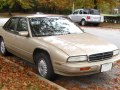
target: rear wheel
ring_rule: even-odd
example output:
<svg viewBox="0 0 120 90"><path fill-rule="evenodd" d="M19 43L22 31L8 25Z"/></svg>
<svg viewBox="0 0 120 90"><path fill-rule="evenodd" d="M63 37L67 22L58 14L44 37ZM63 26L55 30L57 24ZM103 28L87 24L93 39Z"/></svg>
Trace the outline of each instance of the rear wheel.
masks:
<svg viewBox="0 0 120 90"><path fill-rule="evenodd" d="M86 25L86 21L84 19L81 21L81 25L84 26Z"/></svg>
<svg viewBox="0 0 120 90"><path fill-rule="evenodd" d="M47 79L52 80L54 79L54 73L51 61L49 55L48 55L45 53L38 53L35 55L35 59L37 66L38 73L41 74L39 75Z"/></svg>
<svg viewBox="0 0 120 90"><path fill-rule="evenodd" d="M7 50L3 39L1 37L0 42L0 53L5 56L8 55L8 51Z"/></svg>

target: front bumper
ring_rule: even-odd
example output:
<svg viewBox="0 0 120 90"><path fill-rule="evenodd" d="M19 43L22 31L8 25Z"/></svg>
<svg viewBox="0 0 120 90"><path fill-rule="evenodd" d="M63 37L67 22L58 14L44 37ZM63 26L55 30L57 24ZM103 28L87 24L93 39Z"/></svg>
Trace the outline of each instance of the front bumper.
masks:
<svg viewBox="0 0 120 90"><path fill-rule="evenodd" d="M56 70L56 73L61 75L68 76L80 76L93 74L102 72L101 71L101 67L103 64L112 63L113 67L115 65L118 60L120 60L120 54L116 56L115 56L112 58L107 60L95 62L86 62L72 63L68 63L60 65ZM80 68L85 68L86 67L90 67L90 69L88 70L82 70L81 72Z"/></svg>

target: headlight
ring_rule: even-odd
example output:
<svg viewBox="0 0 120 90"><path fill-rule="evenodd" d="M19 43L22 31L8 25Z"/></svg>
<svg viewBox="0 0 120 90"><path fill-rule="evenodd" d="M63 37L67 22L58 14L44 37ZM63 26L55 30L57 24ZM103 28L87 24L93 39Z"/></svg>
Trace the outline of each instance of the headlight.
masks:
<svg viewBox="0 0 120 90"><path fill-rule="evenodd" d="M113 51L113 56L120 54L119 53L119 49Z"/></svg>
<svg viewBox="0 0 120 90"><path fill-rule="evenodd" d="M82 55L80 56L73 56L68 58L68 62L78 62L83 61L87 61L88 57L86 55Z"/></svg>

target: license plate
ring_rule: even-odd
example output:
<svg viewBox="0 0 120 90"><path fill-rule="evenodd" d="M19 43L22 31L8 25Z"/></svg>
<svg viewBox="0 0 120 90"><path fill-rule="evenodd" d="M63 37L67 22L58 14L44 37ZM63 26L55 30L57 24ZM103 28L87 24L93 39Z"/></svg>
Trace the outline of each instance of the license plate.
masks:
<svg viewBox="0 0 120 90"><path fill-rule="evenodd" d="M112 63L106 63L108 64L103 64L101 67L101 72L103 72L110 71L112 68Z"/></svg>

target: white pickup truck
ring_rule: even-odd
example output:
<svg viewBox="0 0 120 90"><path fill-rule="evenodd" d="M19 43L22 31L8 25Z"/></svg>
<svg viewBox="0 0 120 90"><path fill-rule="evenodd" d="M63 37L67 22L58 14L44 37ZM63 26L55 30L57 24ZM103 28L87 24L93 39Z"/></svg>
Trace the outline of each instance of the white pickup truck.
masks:
<svg viewBox="0 0 120 90"><path fill-rule="evenodd" d="M89 23L93 23L96 27L97 26L102 22L104 21L104 17L100 15L100 14L99 10L93 9L78 9L74 11L75 12L67 16L74 22L80 23L83 27L84 26Z"/></svg>

